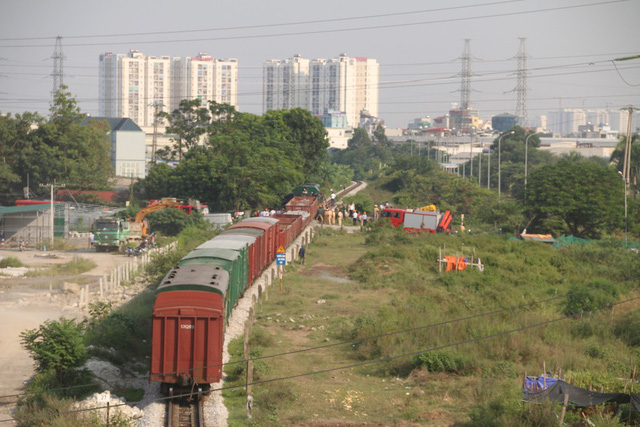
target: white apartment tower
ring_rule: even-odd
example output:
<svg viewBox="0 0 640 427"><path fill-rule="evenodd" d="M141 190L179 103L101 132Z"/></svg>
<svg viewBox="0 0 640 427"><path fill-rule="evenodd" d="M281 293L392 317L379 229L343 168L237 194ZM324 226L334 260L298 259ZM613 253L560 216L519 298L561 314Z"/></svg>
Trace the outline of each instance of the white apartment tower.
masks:
<svg viewBox="0 0 640 427"><path fill-rule="evenodd" d="M342 53L338 58L306 60L297 55L292 58L284 60L269 60L263 66L263 108L265 112L274 109L285 109L298 107L308 109L315 115L322 115L326 109L343 112L350 127L356 127L359 121L361 111L366 110L373 115L378 115L378 96L379 66L376 60L364 58L351 58Z"/></svg>
<svg viewBox="0 0 640 427"><path fill-rule="evenodd" d="M173 58L173 68L174 72L172 105L172 109L177 108L181 100L188 99L200 99L204 105L209 101L214 101L218 103L225 103L237 107L237 96L238 64L236 59L216 59L204 53L199 53L196 57Z"/></svg>
<svg viewBox="0 0 640 427"><path fill-rule="evenodd" d="M99 96L99 115L105 117L118 117L129 118L138 124L144 124L146 78L145 80L146 58L142 53L132 49L128 54L118 54L106 53L100 56L99 75L100 79Z"/></svg>
<svg viewBox="0 0 640 427"><path fill-rule="evenodd" d="M309 81L309 60L301 58L300 55L295 55L293 58L284 60L269 60L265 63L263 75L264 99L264 103L265 111L277 109L288 109L298 107L309 109L309 100L310 96L308 87Z"/></svg>
<svg viewBox="0 0 640 427"><path fill-rule="evenodd" d="M100 115L104 117L117 117L130 118L140 126L153 126L156 107L161 111L174 111L183 99L201 99L204 106L210 99L219 103L226 103L237 107L237 87L238 65L236 59L215 59L203 53L193 57L179 58L147 56L132 49L128 54L117 54L107 53L100 55L99 79L100 77L99 103Z"/></svg>

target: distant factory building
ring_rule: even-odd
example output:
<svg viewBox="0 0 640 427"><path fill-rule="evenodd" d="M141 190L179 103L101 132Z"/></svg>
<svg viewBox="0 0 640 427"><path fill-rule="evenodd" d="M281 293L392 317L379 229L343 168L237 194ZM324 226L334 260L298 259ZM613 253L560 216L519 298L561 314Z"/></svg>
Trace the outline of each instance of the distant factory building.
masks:
<svg viewBox="0 0 640 427"><path fill-rule="evenodd" d="M518 117L514 115L506 113L504 113L492 117L491 121L493 129L498 131L503 132L510 130L517 124Z"/></svg>

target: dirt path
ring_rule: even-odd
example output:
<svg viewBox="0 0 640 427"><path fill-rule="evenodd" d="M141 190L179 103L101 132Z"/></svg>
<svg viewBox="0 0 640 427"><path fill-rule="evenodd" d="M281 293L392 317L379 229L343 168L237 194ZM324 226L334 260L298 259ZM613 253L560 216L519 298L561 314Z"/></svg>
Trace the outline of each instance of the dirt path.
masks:
<svg viewBox="0 0 640 427"><path fill-rule="evenodd" d="M69 262L76 256L93 260L97 265L94 269L79 276L32 278L0 278L0 342L0 415L0 421L12 418L11 413L15 406L16 398L1 398L5 396L20 393L25 383L34 373L33 361L20 343L20 334L23 330L36 328L45 321L62 317L74 318L83 316L79 309L69 304L69 300L58 288L57 284L63 281L92 280L107 274L116 267L127 262L129 258L121 254L109 253L98 253L88 249L69 252L55 252L21 251L5 249L0 251L0 259L11 256L19 259L29 268L44 268ZM2 423L2 425L13 425L10 423Z"/></svg>

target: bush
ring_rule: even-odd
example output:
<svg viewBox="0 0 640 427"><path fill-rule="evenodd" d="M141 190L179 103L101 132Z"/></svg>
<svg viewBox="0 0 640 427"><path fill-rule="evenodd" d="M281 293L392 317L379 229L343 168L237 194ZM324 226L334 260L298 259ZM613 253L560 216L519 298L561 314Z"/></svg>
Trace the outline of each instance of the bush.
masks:
<svg viewBox="0 0 640 427"><path fill-rule="evenodd" d="M615 335L624 341L627 345L635 347L640 347L640 311L636 310L628 313L617 321L614 328Z"/></svg>
<svg viewBox="0 0 640 427"><path fill-rule="evenodd" d="M24 267L24 265L18 258L14 257L7 257L0 260L0 268L5 268L10 267L14 268L19 267Z"/></svg>
<svg viewBox="0 0 640 427"><path fill-rule="evenodd" d="M471 359L461 356L455 355L442 351L431 351L429 352L420 354L415 357L414 364L417 367L425 367L430 372L438 372L461 373L471 367L472 363Z"/></svg>
<svg viewBox="0 0 640 427"><path fill-rule="evenodd" d="M87 360L87 353L83 345L82 332L83 326L72 319L61 318L57 321L48 320L38 328L24 331L20 334L22 343L36 363L36 371L41 372L54 371L61 382L65 373L68 369L80 366Z"/></svg>
<svg viewBox="0 0 640 427"><path fill-rule="evenodd" d="M617 285L604 280L594 280L581 287L574 285L567 295L567 301L564 310L564 314L570 316L602 309L614 303L619 293Z"/></svg>

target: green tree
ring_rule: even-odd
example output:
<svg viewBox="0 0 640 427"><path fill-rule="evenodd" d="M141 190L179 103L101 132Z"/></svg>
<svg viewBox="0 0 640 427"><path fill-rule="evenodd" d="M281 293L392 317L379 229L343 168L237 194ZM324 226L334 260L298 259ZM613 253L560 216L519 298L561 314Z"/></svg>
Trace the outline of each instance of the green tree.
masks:
<svg viewBox="0 0 640 427"><path fill-rule="evenodd" d="M71 319L60 318L58 321L48 320L38 328L24 331L20 334L22 343L36 363L36 371L41 372L54 371L57 378L61 381L64 374L68 369L81 366L86 361L88 356L83 344L82 325Z"/></svg>
<svg viewBox="0 0 640 427"><path fill-rule="evenodd" d="M197 145L203 135L207 132L211 118L209 109L203 107L201 99L194 99L192 100L182 100L177 109L170 113L164 112L159 112L158 117L166 119L170 125L166 128L166 133L176 135L172 139L174 142L174 148L171 154L173 159L181 160L183 151L189 151Z"/></svg>
<svg viewBox="0 0 640 427"><path fill-rule="evenodd" d="M42 122L42 118L38 114L26 112L24 114L13 117L9 114L5 115L0 114L0 192L3 196L0 199L4 204L9 204L18 196L22 193L22 186L26 184L26 175L21 165L26 164L25 157L33 151L31 146L32 130L32 126L38 125Z"/></svg>
<svg viewBox="0 0 640 427"><path fill-rule="evenodd" d="M31 142L26 154L22 160L21 169L30 175L31 182L47 183L55 181L64 182L68 188L78 188L88 190L102 190L110 188L110 180L114 174L110 159L110 143L108 137L109 128L107 122L89 121L83 126L84 115L80 111L75 100L63 87L55 94L48 120L40 125L38 129L31 133Z"/></svg>
<svg viewBox="0 0 640 427"><path fill-rule="evenodd" d="M526 206L530 213L537 218L532 227L541 232L551 232L555 234L568 233L576 236L596 238L619 227L623 217L623 193L619 178L615 170L600 165L590 160L579 158L562 158L557 164L540 166L530 174L526 202Z"/></svg>

